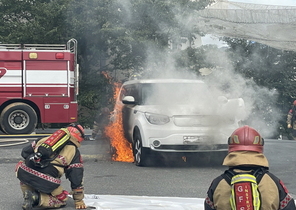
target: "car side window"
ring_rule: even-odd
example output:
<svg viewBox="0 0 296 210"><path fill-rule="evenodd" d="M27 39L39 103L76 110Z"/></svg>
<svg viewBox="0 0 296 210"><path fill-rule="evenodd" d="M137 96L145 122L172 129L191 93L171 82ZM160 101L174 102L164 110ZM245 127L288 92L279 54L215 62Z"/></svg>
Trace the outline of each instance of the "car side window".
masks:
<svg viewBox="0 0 296 210"><path fill-rule="evenodd" d="M121 101L125 96L133 96L135 99L135 101L139 101L139 99L137 87L136 85L127 85L123 87L121 93L120 97Z"/></svg>

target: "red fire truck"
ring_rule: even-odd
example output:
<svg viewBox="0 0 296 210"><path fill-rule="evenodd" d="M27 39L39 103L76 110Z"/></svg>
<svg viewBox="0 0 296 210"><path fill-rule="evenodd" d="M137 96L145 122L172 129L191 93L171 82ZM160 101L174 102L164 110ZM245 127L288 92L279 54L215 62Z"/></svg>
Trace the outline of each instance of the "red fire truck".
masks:
<svg viewBox="0 0 296 210"><path fill-rule="evenodd" d="M34 131L38 123L67 123L76 122L78 109L77 101L78 89L78 81L79 71L77 61L77 40L71 39L65 44L0 44L0 129L7 134L30 134Z"/></svg>

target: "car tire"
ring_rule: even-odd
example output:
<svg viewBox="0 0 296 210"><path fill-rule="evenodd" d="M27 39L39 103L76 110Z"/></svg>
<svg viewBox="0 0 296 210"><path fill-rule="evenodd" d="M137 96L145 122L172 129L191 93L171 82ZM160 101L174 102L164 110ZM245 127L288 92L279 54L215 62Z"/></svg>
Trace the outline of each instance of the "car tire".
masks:
<svg viewBox="0 0 296 210"><path fill-rule="evenodd" d="M1 127L4 133L9 134L28 134L32 133L35 129L37 124L37 115L35 111L32 107L27 104L23 103L12 103L3 109L3 110L0 117L0 121Z"/></svg>
<svg viewBox="0 0 296 210"><path fill-rule="evenodd" d="M133 147L134 163L137 166L144 166L146 165L146 161L147 157L143 149L142 144L142 139L139 131L136 131L134 135Z"/></svg>

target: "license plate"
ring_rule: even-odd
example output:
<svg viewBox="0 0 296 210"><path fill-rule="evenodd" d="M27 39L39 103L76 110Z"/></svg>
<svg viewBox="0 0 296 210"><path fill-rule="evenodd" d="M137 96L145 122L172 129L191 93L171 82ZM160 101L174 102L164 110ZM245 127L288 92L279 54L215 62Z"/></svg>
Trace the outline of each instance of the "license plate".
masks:
<svg viewBox="0 0 296 210"><path fill-rule="evenodd" d="M200 143L205 141L205 137L201 136L183 136L183 143L186 144L193 144Z"/></svg>

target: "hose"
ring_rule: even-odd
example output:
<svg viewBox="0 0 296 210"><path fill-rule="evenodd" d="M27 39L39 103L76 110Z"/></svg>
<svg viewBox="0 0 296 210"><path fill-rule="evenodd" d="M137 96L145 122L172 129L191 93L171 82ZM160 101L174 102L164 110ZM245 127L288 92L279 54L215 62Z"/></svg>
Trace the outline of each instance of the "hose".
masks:
<svg viewBox="0 0 296 210"><path fill-rule="evenodd" d="M0 139L0 147L14 146L27 143L30 141L27 139ZM13 143L10 143L11 142ZM2 144L3 143L5 144Z"/></svg>

